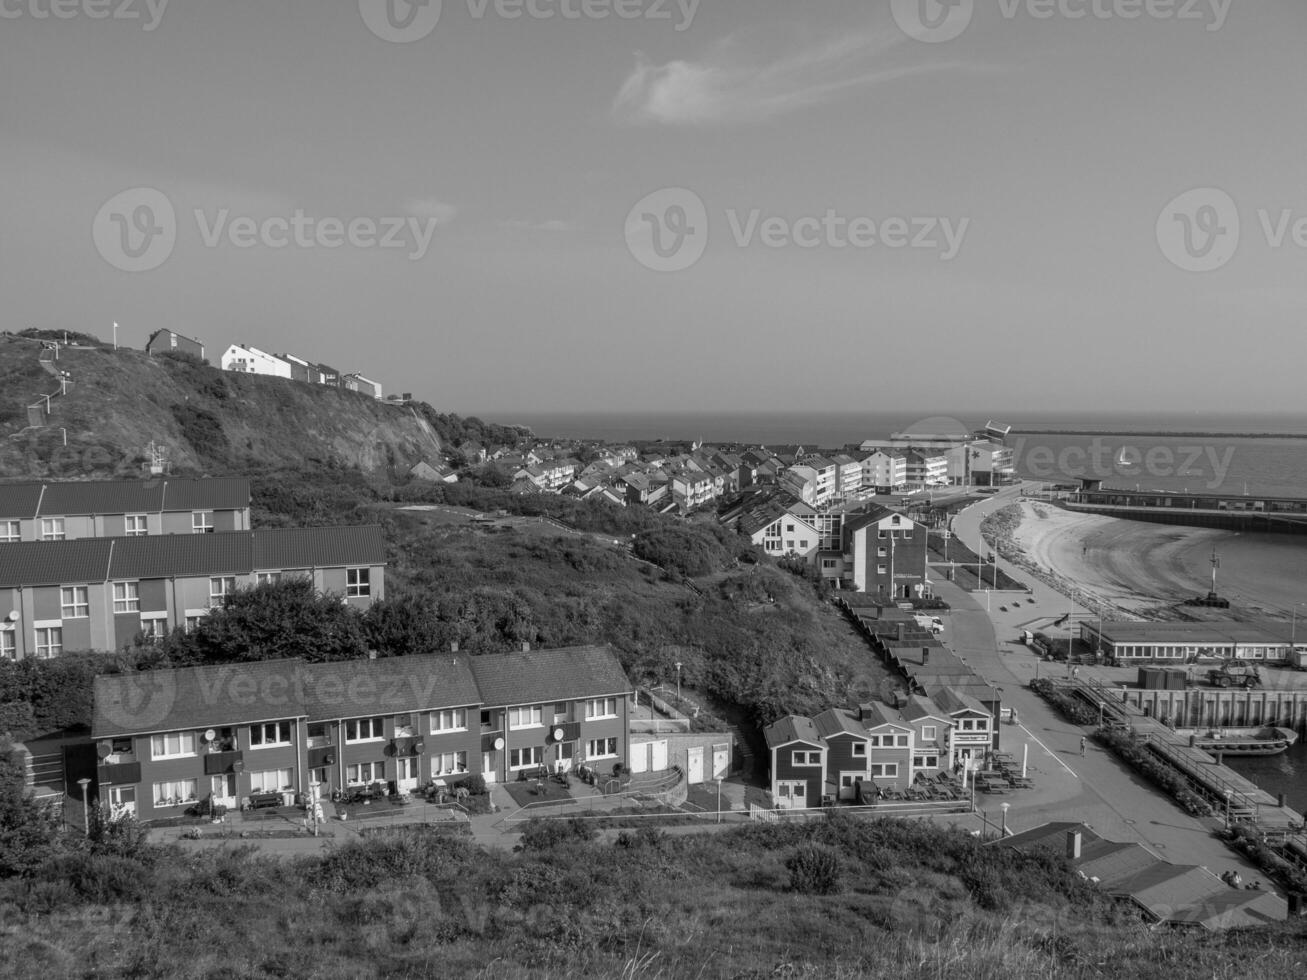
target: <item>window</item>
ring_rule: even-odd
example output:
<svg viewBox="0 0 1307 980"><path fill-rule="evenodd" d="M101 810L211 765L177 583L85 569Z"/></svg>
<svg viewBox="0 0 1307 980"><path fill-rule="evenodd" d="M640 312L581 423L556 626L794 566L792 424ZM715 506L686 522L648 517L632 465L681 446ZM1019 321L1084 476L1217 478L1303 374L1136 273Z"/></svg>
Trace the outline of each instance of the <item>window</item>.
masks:
<svg viewBox="0 0 1307 980"><path fill-rule="evenodd" d="M806 783L802 782L778 782L779 797L783 799L792 799L796 801L802 801L806 799Z"/></svg>
<svg viewBox="0 0 1307 980"><path fill-rule="evenodd" d="M115 582L113 586L113 595L114 613L119 614L139 612L140 608L139 587L139 582Z"/></svg>
<svg viewBox="0 0 1307 980"><path fill-rule="evenodd" d="M250 793L264 793L294 790L293 769L278 769L250 773Z"/></svg>
<svg viewBox="0 0 1307 980"><path fill-rule="evenodd" d="M795 550L795 539L786 539L786 545L787 549L792 551Z"/></svg>
<svg viewBox="0 0 1307 980"><path fill-rule="evenodd" d="M291 723L287 721L279 721L252 725L250 731L250 745L251 749L276 746L285 746L291 744Z"/></svg>
<svg viewBox="0 0 1307 980"><path fill-rule="evenodd" d="M36 655L38 659L48 659L60 656L63 648L62 629L57 627L39 628L35 630L36 644Z"/></svg>
<svg viewBox="0 0 1307 980"><path fill-rule="evenodd" d="M793 754L793 764L797 766L820 766L821 760L819 751L795 751Z"/></svg>
<svg viewBox="0 0 1307 980"><path fill-rule="evenodd" d="M543 758L543 746L536 746L519 749L511 749L509 755L509 769L522 769L542 764Z"/></svg>
<svg viewBox="0 0 1307 980"><path fill-rule="evenodd" d="M618 753L618 739L614 737L590 740L587 744L586 760L593 760L616 757Z"/></svg>
<svg viewBox="0 0 1307 980"><path fill-rule="evenodd" d="M408 737L412 737L416 734L411 714L403 714L394 716L394 738Z"/></svg>
<svg viewBox="0 0 1307 980"><path fill-rule="evenodd" d="M939 767L939 757L936 755L923 755L921 756L914 756L913 765L917 768L929 768L931 769Z"/></svg>
<svg viewBox="0 0 1307 980"><path fill-rule="evenodd" d="M543 727L541 706L513 708L509 709L509 730L514 730L537 727Z"/></svg>
<svg viewBox="0 0 1307 980"><path fill-rule="evenodd" d="M885 575L887 572L887 566L882 564L877 564L877 575Z"/></svg>
<svg viewBox="0 0 1307 980"><path fill-rule="evenodd" d="M480 724L483 729L491 728L492 724L492 713L487 710L480 711Z"/></svg>
<svg viewBox="0 0 1307 980"><path fill-rule="evenodd" d="M791 534L795 532L795 524L786 524L786 532Z"/></svg>
<svg viewBox="0 0 1307 980"><path fill-rule="evenodd" d="M345 742L356 742L382 740L384 736L384 722L382 718L370 718L347 721L345 727L346 733Z"/></svg>
<svg viewBox="0 0 1307 980"><path fill-rule="evenodd" d="M447 732L467 731L467 714L466 709L453 709L433 712L431 730L433 734ZM484 725L489 723L488 716L482 720ZM483 712L483 716L488 715L487 711Z"/></svg>
<svg viewBox="0 0 1307 980"><path fill-rule="evenodd" d="M196 752L196 740L194 732L175 732L151 736L151 756L153 760L158 760L194 756Z"/></svg>
<svg viewBox="0 0 1307 980"><path fill-rule="evenodd" d="M804 549L808 548L809 544L808 539L800 539L799 543L800 547Z"/></svg>
<svg viewBox="0 0 1307 980"><path fill-rule="evenodd" d="M864 742L853 742L851 756L865 758L867 755L868 745Z"/></svg>
<svg viewBox="0 0 1307 980"><path fill-rule="evenodd" d="M236 592L236 577L212 577L210 581L210 596L209 605L211 609L221 607L226 596Z"/></svg>
<svg viewBox="0 0 1307 980"><path fill-rule="evenodd" d="M432 777L439 777L467 772L467 753L463 751L432 755L431 763Z"/></svg>
<svg viewBox="0 0 1307 980"><path fill-rule="evenodd" d="M213 513L208 511L198 511L192 513L192 529L193 533L213 533L215 529L214 524Z"/></svg>
<svg viewBox="0 0 1307 980"><path fill-rule="evenodd" d="M47 518L41 520L41 540L45 541L66 540L66 533L65 522L63 518Z"/></svg>
<svg viewBox="0 0 1307 980"><path fill-rule="evenodd" d="M14 543L21 540L21 525L19 521L4 521L0 523L0 543Z"/></svg>
<svg viewBox="0 0 1307 980"><path fill-rule="evenodd" d="M882 546L877 549L877 557L883 558L888 556L888 550Z"/></svg>
<svg viewBox="0 0 1307 980"><path fill-rule="evenodd" d="M197 628L202 617L197 615L188 615L185 619L184 629L186 633L191 633Z"/></svg>
<svg viewBox="0 0 1307 980"><path fill-rule="evenodd" d="M261 572L256 574L256 585L275 585L281 581L281 572Z"/></svg>
<svg viewBox="0 0 1307 980"><path fill-rule="evenodd" d="M932 742L937 741L937 726L923 726L922 731L922 738L924 742Z"/></svg>
<svg viewBox="0 0 1307 980"><path fill-rule="evenodd" d="M370 568L348 568L347 572L346 597L370 597Z"/></svg>
<svg viewBox="0 0 1307 980"><path fill-rule="evenodd" d="M142 632L147 642L154 643L163 640L167 633L167 620L166 615L142 618Z"/></svg>
<svg viewBox="0 0 1307 980"><path fill-rule="evenodd" d="M618 713L617 706L617 700L615 697L595 699L586 702L586 714L587 720L595 720L616 718Z"/></svg>
<svg viewBox="0 0 1307 980"><path fill-rule="evenodd" d="M183 806L195 802L197 798L197 779L184 779L153 783L155 807Z"/></svg>
<svg viewBox="0 0 1307 980"><path fill-rule="evenodd" d="M906 735L896 735L895 745L898 747L908 747L909 745L910 736Z"/></svg>
<svg viewBox="0 0 1307 980"><path fill-rule="evenodd" d="M16 659L16 631L11 628L0 629L0 659L11 660Z"/></svg>
<svg viewBox="0 0 1307 980"><path fill-rule="evenodd" d="M897 778L898 774L898 763L889 763L879 764L873 763L871 767L872 777Z"/></svg>
<svg viewBox="0 0 1307 980"><path fill-rule="evenodd" d="M61 618L66 619L85 618L89 617L89 596L87 587L67 587L61 589Z"/></svg>
<svg viewBox="0 0 1307 980"><path fill-rule="evenodd" d="M148 533L147 515L127 515L125 521L125 533L126 537L146 536Z"/></svg>
<svg viewBox="0 0 1307 980"><path fill-rule="evenodd" d="M384 780L384 762L371 762L346 766L346 782L350 785L361 785Z"/></svg>

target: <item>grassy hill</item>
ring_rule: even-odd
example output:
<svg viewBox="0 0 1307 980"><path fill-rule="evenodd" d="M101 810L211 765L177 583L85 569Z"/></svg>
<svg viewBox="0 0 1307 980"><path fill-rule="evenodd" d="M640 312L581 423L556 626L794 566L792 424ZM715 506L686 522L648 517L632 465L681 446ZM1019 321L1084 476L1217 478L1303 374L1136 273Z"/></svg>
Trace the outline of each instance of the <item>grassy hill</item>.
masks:
<svg viewBox="0 0 1307 980"><path fill-rule="evenodd" d="M175 472L213 474L276 467L352 465L371 471L405 467L441 451L443 442L427 406L394 406L346 391L264 377L228 373L192 361L166 356L151 358L139 350L99 348L62 348L58 366L73 378L66 397L53 399L48 427L27 429L27 406L59 388L58 380L39 368L39 346L26 338L0 336L0 476L69 479L139 476L150 440L166 445Z"/></svg>

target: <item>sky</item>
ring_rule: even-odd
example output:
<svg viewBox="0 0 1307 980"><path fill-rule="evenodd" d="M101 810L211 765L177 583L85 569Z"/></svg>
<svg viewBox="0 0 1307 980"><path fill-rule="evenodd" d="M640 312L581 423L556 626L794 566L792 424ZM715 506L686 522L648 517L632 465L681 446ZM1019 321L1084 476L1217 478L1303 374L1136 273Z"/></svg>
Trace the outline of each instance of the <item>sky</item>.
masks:
<svg viewBox="0 0 1307 980"><path fill-rule="evenodd" d="M926 0L701 0L340 0L336 1L59 0L64 18L50 16L52 0L0 2L0 276L3 328L77 329L138 347L158 328L200 337L213 361L233 342L325 361L454 412L504 418L535 412L798 411L1069 411L1300 411L1307 247L1307 129L1301 125L1307 6L1294 0Z"/></svg>

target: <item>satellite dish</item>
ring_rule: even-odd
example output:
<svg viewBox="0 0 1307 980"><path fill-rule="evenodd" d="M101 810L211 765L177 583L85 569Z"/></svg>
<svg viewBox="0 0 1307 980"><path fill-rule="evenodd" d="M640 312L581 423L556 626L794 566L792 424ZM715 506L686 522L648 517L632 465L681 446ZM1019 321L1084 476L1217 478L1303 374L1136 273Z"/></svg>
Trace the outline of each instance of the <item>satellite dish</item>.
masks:
<svg viewBox="0 0 1307 980"><path fill-rule="evenodd" d="M204 741L211 742L216 739L216 731L211 728L205 731L203 737Z"/></svg>
<svg viewBox="0 0 1307 980"><path fill-rule="evenodd" d="M553 734L556 741L561 741L564 736L564 730L560 727L554 730Z"/></svg>
<svg viewBox="0 0 1307 980"><path fill-rule="evenodd" d="M503 750L505 743L503 737L499 737L494 740L493 746L497 750Z"/></svg>
<svg viewBox="0 0 1307 980"><path fill-rule="evenodd" d="M101 740L97 745L97 754L100 759L106 759L112 752L112 743L108 740Z"/></svg>
<svg viewBox="0 0 1307 980"><path fill-rule="evenodd" d="M17 610L13 610L8 613L6 617L7 621L11 622L15 622L20 618L20 614Z"/></svg>

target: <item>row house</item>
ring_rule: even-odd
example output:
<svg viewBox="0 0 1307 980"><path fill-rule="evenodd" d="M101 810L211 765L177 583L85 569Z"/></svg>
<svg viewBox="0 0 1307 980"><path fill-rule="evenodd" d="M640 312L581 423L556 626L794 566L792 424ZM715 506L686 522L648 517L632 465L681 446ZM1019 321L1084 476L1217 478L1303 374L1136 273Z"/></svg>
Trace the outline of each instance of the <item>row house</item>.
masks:
<svg viewBox="0 0 1307 980"><path fill-rule="evenodd" d="M223 355L220 361L222 370L238 373L244 373L291 379L293 374L292 367L290 363L278 356L247 345L231 345Z"/></svg>
<svg viewBox="0 0 1307 980"><path fill-rule="evenodd" d="M98 798L116 816L131 814L145 821L177 815L205 800L231 808L257 796L290 806L316 785L321 794L383 784L389 792L411 792L430 786L452 786L476 773L490 783L526 777L544 767L560 772L584 765L607 771L628 761L630 684L610 648L582 647L470 658L453 654L311 664L296 660L173 669L95 678L92 734L99 760Z"/></svg>
<svg viewBox="0 0 1307 980"><path fill-rule="evenodd" d="M818 491L818 475L815 469L806 465L791 465L781 475L779 481L781 488L803 502L811 506L819 506L825 501L819 500Z"/></svg>
<svg viewBox="0 0 1307 980"><path fill-rule="evenodd" d="M657 505L665 501L670 491L670 481L664 474L635 471L625 474L621 479L620 489L624 492L627 504Z"/></svg>
<svg viewBox="0 0 1307 980"><path fill-rule="evenodd" d="M183 479L162 478L139 481L40 482L0 484L0 543L69 541L90 538L123 537L239 531L250 529L251 490L248 479Z"/></svg>
<svg viewBox="0 0 1307 980"><path fill-rule="evenodd" d="M155 355L165 352L172 352L188 354L203 360L205 356L205 348L202 342L179 334L170 330L158 330L150 335L145 346L146 354Z"/></svg>
<svg viewBox="0 0 1307 980"><path fill-rule="evenodd" d="M871 804L877 797L877 791L906 790L920 777L931 778L953 770L960 762L958 732L960 720L970 721L970 715L955 716L950 706L919 695L897 698L895 705L876 700L851 709L831 708L812 718L797 716L783 717L764 731L770 759L770 792L778 808L812 808L831 801Z"/></svg>
<svg viewBox="0 0 1307 980"><path fill-rule="evenodd" d="M843 525L843 585L858 592L881 595L891 599L907 599L925 597L930 594L930 584L927 572L927 530L902 514L877 506L861 514L850 516Z"/></svg>
<svg viewBox="0 0 1307 980"><path fill-rule="evenodd" d="M528 464L514 473L514 480L526 480L541 490L548 492L557 492L570 483L575 477L579 464L576 460L565 459L563 460L544 460Z"/></svg>
<svg viewBox="0 0 1307 980"><path fill-rule="evenodd" d="M142 633L158 639L175 627L189 628L237 589L278 581L283 576L307 576L318 591L339 595L350 605L365 607L384 596L385 545L379 526L257 530L209 534L106 538L12 544L0 549L0 659L53 658L67 651L123 649Z"/></svg>
<svg viewBox="0 0 1307 980"><path fill-rule="evenodd" d="M341 380L341 387L349 391L355 392L374 399L379 400L383 398L383 387L380 383L367 378L359 373L352 373L344 376Z"/></svg>

